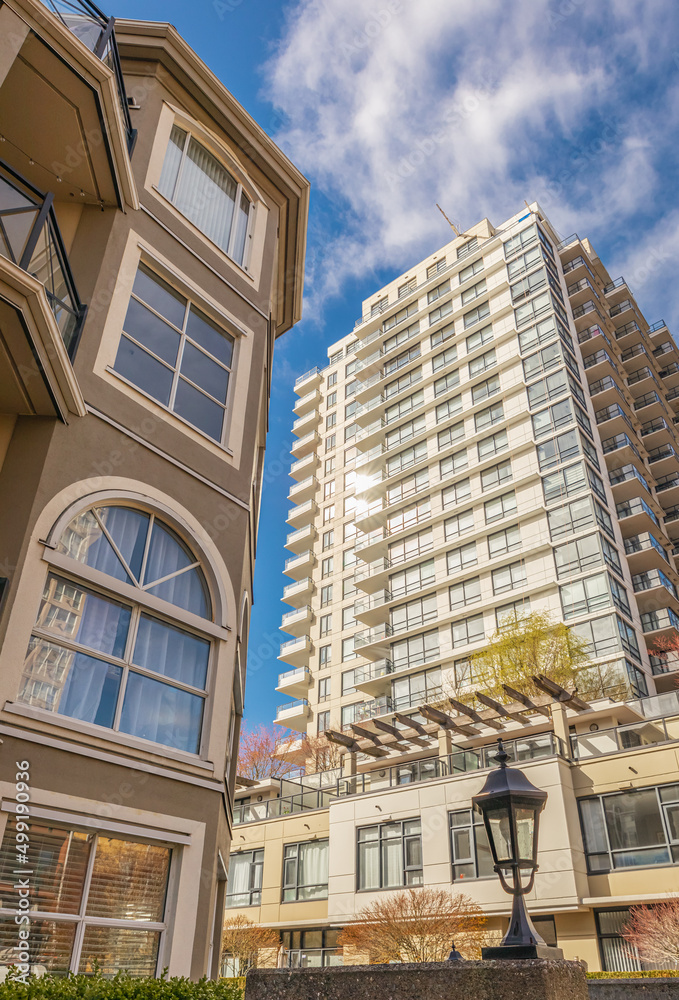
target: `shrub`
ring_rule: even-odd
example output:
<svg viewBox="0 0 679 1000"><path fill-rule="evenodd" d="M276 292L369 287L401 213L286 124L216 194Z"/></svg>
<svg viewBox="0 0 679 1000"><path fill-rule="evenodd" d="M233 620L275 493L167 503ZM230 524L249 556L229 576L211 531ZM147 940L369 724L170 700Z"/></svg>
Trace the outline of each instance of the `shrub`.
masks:
<svg viewBox="0 0 679 1000"><path fill-rule="evenodd" d="M587 979L629 979L633 978L637 979L648 978L674 978L679 977L679 970L645 970L647 971L624 972L587 972Z"/></svg>
<svg viewBox="0 0 679 1000"><path fill-rule="evenodd" d="M134 978L122 972L111 978L106 978L100 975L70 975L66 977L45 976L40 978L32 977L25 983L8 978L0 984L0 1000L243 1000L244 990L238 980L209 980L204 978L196 982L183 977L163 978Z"/></svg>

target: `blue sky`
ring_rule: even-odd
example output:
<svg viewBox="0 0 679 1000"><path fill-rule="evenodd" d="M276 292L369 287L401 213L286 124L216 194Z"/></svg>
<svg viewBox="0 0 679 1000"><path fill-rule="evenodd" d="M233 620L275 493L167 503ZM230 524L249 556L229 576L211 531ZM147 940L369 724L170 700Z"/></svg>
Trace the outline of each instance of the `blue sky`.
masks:
<svg viewBox="0 0 679 1000"><path fill-rule="evenodd" d="M312 182L304 320L277 343L249 655L246 723L270 722L282 697L275 692L278 643L289 637L279 632L285 539L294 377L324 360L326 346L352 330L362 299L450 239L450 230L435 207L437 201L462 229L485 217L499 223L522 208L524 199L539 201L560 233L588 235L614 278L624 273L650 323L663 317L678 333L679 183L679 8L674 0L391 0L203 0L193 1L112 0L115 16L170 21L259 123L267 130Z"/></svg>

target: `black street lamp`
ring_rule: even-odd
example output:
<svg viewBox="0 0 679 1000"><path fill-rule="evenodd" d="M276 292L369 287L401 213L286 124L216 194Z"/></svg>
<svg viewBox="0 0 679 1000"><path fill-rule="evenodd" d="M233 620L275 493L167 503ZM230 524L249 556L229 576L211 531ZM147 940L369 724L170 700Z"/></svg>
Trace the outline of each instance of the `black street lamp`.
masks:
<svg viewBox="0 0 679 1000"><path fill-rule="evenodd" d="M546 944L535 928L527 912L523 896L532 890L537 869L537 853L539 818L547 799L547 793L535 787L521 770L507 767L508 756L499 738L496 759L500 766L490 773L481 792L472 799L472 805L482 816L492 855L495 870L505 891L513 896L512 912L508 931L500 946L482 949L483 959L531 959L538 958L563 959L562 951ZM521 875L528 872L528 881L523 885ZM508 885L507 874L512 881Z"/></svg>

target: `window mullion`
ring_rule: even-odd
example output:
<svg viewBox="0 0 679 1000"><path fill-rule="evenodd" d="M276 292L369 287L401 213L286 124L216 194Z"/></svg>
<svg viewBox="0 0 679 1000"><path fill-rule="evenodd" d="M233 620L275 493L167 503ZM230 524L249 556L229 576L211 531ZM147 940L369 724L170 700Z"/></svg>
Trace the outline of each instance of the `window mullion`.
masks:
<svg viewBox="0 0 679 1000"><path fill-rule="evenodd" d="M119 728L125 694L129 672L129 667L126 663L124 667L120 685L117 705L111 729L116 732L120 732Z"/></svg>
<svg viewBox="0 0 679 1000"><path fill-rule="evenodd" d="M233 216L232 217L228 245L227 254L230 258L235 260L233 252L234 248L236 232L237 232L238 213L240 209L240 205L242 190L242 184L238 182L236 191Z"/></svg>
<svg viewBox="0 0 679 1000"><path fill-rule="evenodd" d="M180 336L180 341L174 373L170 396L168 403L168 409L174 410L177 389L179 381L179 375L183 359L183 355L187 338L186 331L190 306L187 305L187 309L183 329Z"/></svg>
<svg viewBox="0 0 679 1000"><path fill-rule="evenodd" d="M191 133L186 130L184 144L181 153L180 163L174 187L170 199L171 203L175 204L181 181L183 177L184 166L187 156L188 147L191 140Z"/></svg>
<svg viewBox="0 0 679 1000"><path fill-rule="evenodd" d="M92 878L98 842L98 835L94 835L93 839L84 882L79 915L80 919L76 929L71 960L71 971L77 973L79 967L82 950L85 928L85 917Z"/></svg>
<svg viewBox="0 0 679 1000"><path fill-rule="evenodd" d="M139 575L139 586L143 583L145 577L147 560L150 547L150 542L155 521L155 514L151 513L147 528L147 536L145 541L144 550L141 563Z"/></svg>
<svg viewBox="0 0 679 1000"><path fill-rule="evenodd" d="M113 549L129 576L135 583L139 583L135 577L127 563L99 515L97 509L93 507L92 514L99 525L104 535Z"/></svg>

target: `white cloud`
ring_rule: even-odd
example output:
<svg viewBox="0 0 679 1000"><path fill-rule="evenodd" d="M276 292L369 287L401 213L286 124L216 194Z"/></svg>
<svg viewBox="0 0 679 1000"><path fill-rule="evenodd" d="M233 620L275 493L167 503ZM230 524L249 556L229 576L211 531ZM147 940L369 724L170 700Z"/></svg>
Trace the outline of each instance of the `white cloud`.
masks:
<svg viewBox="0 0 679 1000"><path fill-rule="evenodd" d="M448 240L450 231L434 206L439 201L452 219L466 228L486 215L497 222L516 212L525 198L542 200L557 228L603 235L612 220L623 232L626 220L647 210L660 185L661 154L676 129L676 103L647 110L620 101L634 70L652 71L669 47L672 0L602 0L594 6L579 0L512 0L377 0L369 9L362 0L301 0L289 13L283 37L265 69L267 97L285 113L288 125L275 137L329 201L310 239L311 253L307 268L308 315L318 318L328 297L341 293L346 280L376 268L400 269Z"/></svg>

